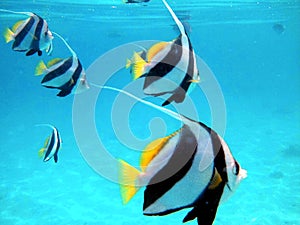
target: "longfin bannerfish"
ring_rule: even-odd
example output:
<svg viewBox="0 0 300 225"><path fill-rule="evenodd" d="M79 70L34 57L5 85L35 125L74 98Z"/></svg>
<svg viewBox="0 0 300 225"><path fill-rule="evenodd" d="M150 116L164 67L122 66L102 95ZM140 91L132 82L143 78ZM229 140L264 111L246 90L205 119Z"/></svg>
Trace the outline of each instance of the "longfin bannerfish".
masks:
<svg viewBox="0 0 300 225"><path fill-rule="evenodd" d="M55 163L59 162L58 161L58 151L60 150L61 146L61 138L57 128L49 124L40 124L35 126L47 126L51 128L52 130L52 132L50 136L46 138L44 145L39 151L38 153L39 157L44 157L43 161L46 162L50 160L53 157Z"/></svg>
<svg viewBox="0 0 300 225"><path fill-rule="evenodd" d="M200 80L195 54L191 42L183 25L165 0L162 1L168 10L176 24L180 32L179 36L173 40L168 42L159 42L155 44L148 49L146 59L139 59L134 61L131 72L134 79L141 77L145 78L143 90L146 95L159 96L167 94L171 95L162 105L164 106L169 104L174 101L177 103L183 102L188 91L191 90L195 83L199 82Z"/></svg>
<svg viewBox="0 0 300 225"><path fill-rule="evenodd" d="M237 188L241 180L247 176L246 170L242 169L239 164L232 155L229 148L223 139L213 130L204 124L193 120L172 111L139 98L125 91L113 87L93 85L97 87L117 91L127 95L151 107L155 108L184 123L182 127L168 136L159 138L147 145L141 155L140 162L140 169L134 167L120 158L119 161L119 181L122 200L124 204L128 203L135 194L143 187L145 187L143 209L143 214L150 216L159 216L166 215L187 208L192 208L184 218L183 223L197 218L198 224L200 225L204 224L209 225L213 223L219 204L227 199Z"/></svg>
<svg viewBox="0 0 300 225"><path fill-rule="evenodd" d="M88 83L87 83L85 71L81 63L76 54L73 50L61 36L54 32L52 33L56 35L65 43L67 47L70 51L72 55L70 57L63 59L59 58L55 58L51 60L46 64L42 61L38 64L35 71L35 75L44 75L44 76L41 82L44 87L51 88L59 89L61 91L56 95L60 97L64 97L72 93L77 94L87 90L89 87Z"/></svg>
<svg viewBox="0 0 300 225"><path fill-rule="evenodd" d="M123 0L124 3L143 3L148 2L151 0Z"/></svg>
<svg viewBox="0 0 300 225"><path fill-rule="evenodd" d="M52 43L53 36L50 30L49 30L47 22L37 14L29 12L16 12L8 10L0 9L0 12L12 13L16 14L25 15L29 16L29 18L25 20L18 21L11 29L7 27L4 33L4 37L7 43L13 41L12 48L15 51L26 52L26 56L32 55L36 53L40 56L42 55L42 51L45 50L48 54L51 54L53 48Z"/></svg>

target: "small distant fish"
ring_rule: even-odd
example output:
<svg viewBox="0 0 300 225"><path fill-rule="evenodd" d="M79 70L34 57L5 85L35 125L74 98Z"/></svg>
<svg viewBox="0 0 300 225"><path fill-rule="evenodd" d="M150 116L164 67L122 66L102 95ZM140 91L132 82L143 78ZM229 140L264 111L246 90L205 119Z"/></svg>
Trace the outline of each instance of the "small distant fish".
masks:
<svg viewBox="0 0 300 225"><path fill-rule="evenodd" d="M123 0L124 3L141 3L148 2L151 0Z"/></svg>
<svg viewBox="0 0 300 225"><path fill-rule="evenodd" d="M4 35L6 42L14 41L12 47L14 51L26 52L26 56L32 55L36 53L40 56L42 55L42 51L45 50L48 54L51 54L53 48L52 43L53 36L50 30L49 30L47 22L42 18L36 14L29 12L17 12L6 10L0 10L0 11L18 14L23 14L29 16L29 18L25 20L18 21L11 29L6 28Z"/></svg>
<svg viewBox="0 0 300 225"><path fill-rule="evenodd" d="M138 53L134 53L131 65L132 70L133 79L137 79L141 77L145 77L143 90L146 95L159 96L167 94L172 94L162 105L163 106L167 105L174 101L177 103L183 102L188 91L193 85L192 84L200 81L199 72L197 66L195 54L191 44L190 40L184 27L166 1L162 0L169 11L177 25L180 31L180 35L172 41L168 42L160 42L153 45L147 52L147 57L141 57Z"/></svg>
<svg viewBox="0 0 300 225"><path fill-rule="evenodd" d="M119 181L122 200L124 204L128 203L141 187L145 187L143 209L143 214L149 216L161 216L176 212L183 209L191 208L191 211L184 217L183 222L190 221L196 219L199 225L212 225L219 205L222 202L228 199L234 192L242 180L247 177L247 171L243 169L233 156L228 146L222 138L212 129L207 126L203 123L195 121L172 111L139 98L123 90L107 86L99 86L92 84L97 87L109 89L123 93L133 98L142 103L159 110L164 113L183 123L182 127L168 136L162 137L155 140L148 144L142 152L140 159L140 169L135 168L123 160L119 158Z"/></svg>
<svg viewBox="0 0 300 225"><path fill-rule="evenodd" d="M48 126L53 129L51 134L46 140L43 147L39 150L38 154L41 159L44 155L44 157L43 161L46 162L50 160L53 157L56 164L58 161L58 152L61 146L62 141L61 140L60 135L56 127L53 126L49 124L41 124L47 126ZM36 126L40 126L42 125L38 125Z"/></svg>
<svg viewBox="0 0 300 225"><path fill-rule="evenodd" d="M41 82L44 87L51 88L59 89L61 91L56 95L60 97L65 97L71 93L78 94L87 90L89 87L86 77L85 71L81 63L76 54L60 35L54 32L52 32L61 38L72 53L72 56L64 59L58 58L53 59L48 62L47 65L42 61L38 64L35 71L35 75L40 75L44 74L45 75Z"/></svg>
<svg viewBox="0 0 300 225"><path fill-rule="evenodd" d="M279 23L275 23L277 24L274 24L272 28L273 28L273 29L277 34L281 34L284 33L285 29L285 26Z"/></svg>

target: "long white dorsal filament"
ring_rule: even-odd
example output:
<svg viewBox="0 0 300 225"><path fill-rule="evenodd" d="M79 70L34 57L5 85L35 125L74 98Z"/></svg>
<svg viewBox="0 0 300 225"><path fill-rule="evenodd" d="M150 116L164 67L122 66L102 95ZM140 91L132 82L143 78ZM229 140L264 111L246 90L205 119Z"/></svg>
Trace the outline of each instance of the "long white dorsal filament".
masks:
<svg viewBox="0 0 300 225"><path fill-rule="evenodd" d="M55 127L53 125L49 124L37 124L34 126L46 126L52 128L54 131L55 129Z"/></svg>
<svg viewBox="0 0 300 225"><path fill-rule="evenodd" d="M181 33L181 34L185 34L185 29L183 25L178 18L174 12L171 8L166 1L167 0L162 0L162 1L168 10L174 20L178 27Z"/></svg>
<svg viewBox="0 0 300 225"><path fill-rule="evenodd" d="M24 15L31 16L35 15L31 12L18 12L10 10L2 9L0 9L0 12L10 13L15 14L19 14Z"/></svg>
<svg viewBox="0 0 300 225"><path fill-rule="evenodd" d="M62 36L57 33L53 31L51 32L54 34L62 40L72 54L73 56L77 56L75 52L74 51Z"/></svg>
<svg viewBox="0 0 300 225"><path fill-rule="evenodd" d="M98 85L97 84L89 83L92 85L98 88L107 89L119 92L124 94L142 103L158 110L164 113L181 122L182 122L183 117L181 115L170 110L154 104L150 102L144 100L130 93L120 89L114 87Z"/></svg>

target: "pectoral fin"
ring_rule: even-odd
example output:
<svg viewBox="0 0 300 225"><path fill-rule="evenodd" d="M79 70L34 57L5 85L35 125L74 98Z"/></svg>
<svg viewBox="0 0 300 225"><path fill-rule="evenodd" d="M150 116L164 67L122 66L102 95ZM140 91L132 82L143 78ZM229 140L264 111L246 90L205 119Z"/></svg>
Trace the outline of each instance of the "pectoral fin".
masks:
<svg viewBox="0 0 300 225"><path fill-rule="evenodd" d="M214 175L211 180L208 189L214 189L220 185L222 181L222 179L216 168L215 167Z"/></svg>

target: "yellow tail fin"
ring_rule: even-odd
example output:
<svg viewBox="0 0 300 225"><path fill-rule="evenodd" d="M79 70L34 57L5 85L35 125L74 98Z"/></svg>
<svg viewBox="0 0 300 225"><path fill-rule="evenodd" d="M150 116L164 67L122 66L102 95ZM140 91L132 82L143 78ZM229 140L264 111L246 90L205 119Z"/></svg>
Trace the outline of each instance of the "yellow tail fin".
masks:
<svg viewBox="0 0 300 225"><path fill-rule="evenodd" d="M127 69L131 66L132 62L129 58L128 60L127 58L125 68Z"/></svg>
<svg viewBox="0 0 300 225"><path fill-rule="evenodd" d="M141 172L123 160L119 160L120 165L119 174L119 178L120 190L123 204L127 204L135 194L136 194L140 187L136 185L137 180Z"/></svg>
<svg viewBox="0 0 300 225"><path fill-rule="evenodd" d="M42 75L47 68L46 64L42 61L40 61L37 66L35 70L35 75L37 76Z"/></svg>
<svg viewBox="0 0 300 225"><path fill-rule="evenodd" d="M132 73L133 77L133 80L135 80L142 76L144 74L144 70L147 63L147 62L143 60L143 59L139 54L135 52L133 58L133 75Z"/></svg>
<svg viewBox="0 0 300 225"><path fill-rule="evenodd" d="M4 36L6 43L8 43L13 40L14 40L14 36L12 35L14 35L13 31L12 31L8 28L6 28L4 32Z"/></svg>

